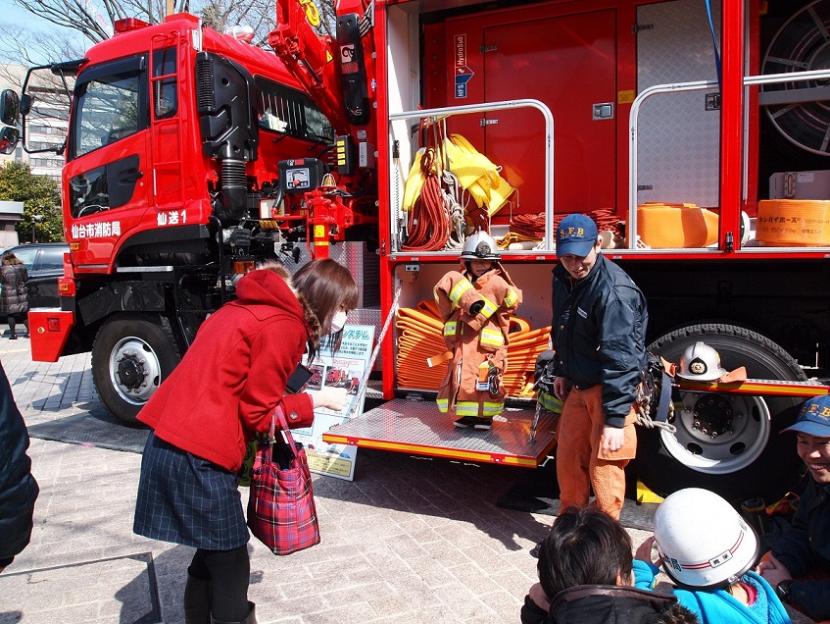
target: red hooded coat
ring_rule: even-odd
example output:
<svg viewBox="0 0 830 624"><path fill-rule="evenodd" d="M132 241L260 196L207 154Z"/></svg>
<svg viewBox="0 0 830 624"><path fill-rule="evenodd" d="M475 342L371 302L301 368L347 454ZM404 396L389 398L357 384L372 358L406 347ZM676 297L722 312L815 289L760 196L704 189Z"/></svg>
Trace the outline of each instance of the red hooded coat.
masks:
<svg viewBox="0 0 830 624"><path fill-rule="evenodd" d="M257 270L243 277L237 285L237 300L223 306L202 324L193 343L176 369L162 384L139 414L138 419L152 427L157 437L177 447L231 471L239 471L245 454L247 442L255 432L268 430L272 413L278 403L282 403L290 427L310 426L314 418L312 397L307 394L285 394L285 382L302 358L306 345L307 335L302 307L284 280L270 270Z"/></svg>

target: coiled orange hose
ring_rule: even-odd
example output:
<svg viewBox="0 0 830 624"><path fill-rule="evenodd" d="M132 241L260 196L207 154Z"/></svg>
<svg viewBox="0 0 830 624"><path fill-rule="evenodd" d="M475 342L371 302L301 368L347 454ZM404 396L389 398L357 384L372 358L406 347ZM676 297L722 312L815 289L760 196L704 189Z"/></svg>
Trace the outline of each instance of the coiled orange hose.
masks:
<svg viewBox="0 0 830 624"><path fill-rule="evenodd" d="M437 391L446 375L448 365L446 361L430 368L426 364L427 358L438 356L447 350L442 335L443 326L434 303L430 301L422 301L414 308L399 308L396 320L396 327L398 331L396 363L399 386ZM511 328L517 328L509 333L507 365L502 381L509 397L530 397L533 393L533 370L539 354L548 349L550 326L532 330L527 320L517 317L511 317Z"/></svg>

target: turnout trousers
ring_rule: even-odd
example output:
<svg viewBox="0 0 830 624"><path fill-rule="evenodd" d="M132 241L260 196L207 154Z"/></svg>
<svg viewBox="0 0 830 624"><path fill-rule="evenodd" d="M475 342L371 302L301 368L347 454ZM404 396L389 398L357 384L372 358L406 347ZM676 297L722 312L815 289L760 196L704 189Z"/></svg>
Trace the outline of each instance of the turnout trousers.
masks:
<svg viewBox="0 0 830 624"><path fill-rule="evenodd" d="M637 444L635 426L636 417L632 407L625 421L623 447L612 453L601 453L600 442L605 421L602 405L602 385L597 385L584 389L572 388L565 401L559 421L556 457L556 470L560 493L561 510L571 507L587 507L591 488L594 493L596 507L619 520L625 493L625 466L635 457Z"/></svg>

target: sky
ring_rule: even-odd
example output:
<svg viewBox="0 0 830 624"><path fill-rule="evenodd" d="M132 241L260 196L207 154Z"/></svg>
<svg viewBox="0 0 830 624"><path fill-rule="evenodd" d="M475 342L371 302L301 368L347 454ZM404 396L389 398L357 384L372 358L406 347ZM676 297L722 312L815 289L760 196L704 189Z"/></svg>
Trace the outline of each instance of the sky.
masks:
<svg viewBox="0 0 830 624"><path fill-rule="evenodd" d="M69 29L63 29L50 22L31 13L20 7L12 0L0 0L0 27L14 37L21 29L27 31L29 37L46 38L59 32L71 40L78 39L80 43L79 49L84 49L86 45L81 35ZM12 57L15 55L7 50L14 50L14 45L0 46L0 62L22 62L18 59ZM29 47L28 52L32 58L32 63L38 64L47 63L50 59L46 57L38 58L37 51ZM27 61L22 61L23 65L28 65Z"/></svg>
<svg viewBox="0 0 830 624"><path fill-rule="evenodd" d="M0 23L26 28L32 30L46 30L56 27L46 21L39 18L21 8L11 0L0 0Z"/></svg>

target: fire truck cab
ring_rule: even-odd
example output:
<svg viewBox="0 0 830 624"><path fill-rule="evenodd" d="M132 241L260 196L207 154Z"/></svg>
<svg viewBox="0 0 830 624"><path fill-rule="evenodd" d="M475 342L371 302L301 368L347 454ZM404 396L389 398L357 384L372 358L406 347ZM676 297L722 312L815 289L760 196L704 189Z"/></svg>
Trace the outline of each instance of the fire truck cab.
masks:
<svg viewBox="0 0 830 624"><path fill-rule="evenodd" d="M237 38L205 28L197 17L179 13L154 26L131 18L117 22L114 36L90 49L83 60L30 70L22 94L24 142L27 120L38 92L26 92L32 71L44 71L73 82L68 135L62 148L66 161L61 177L65 236L70 248L59 285L62 309L33 309L30 314L33 360L56 361L60 356L91 350L94 382L103 402L118 417L129 422L179 361L205 317L233 296L235 280L259 261L281 257L291 265L305 254L307 212L281 185L281 163L290 157L295 164L328 159L335 142L333 126L274 55ZM343 218L326 229L325 243L346 238ZM352 218L350 208L341 202L340 213Z"/></svg>

